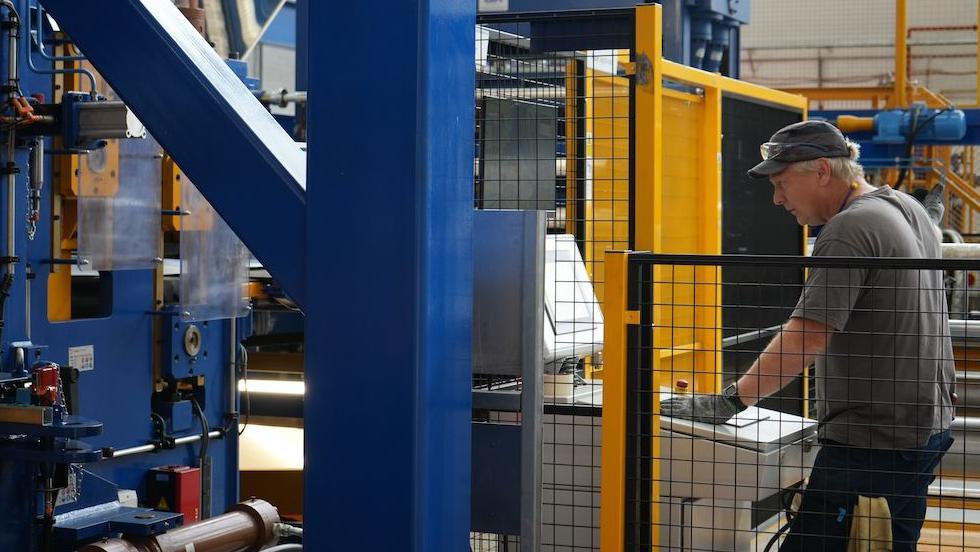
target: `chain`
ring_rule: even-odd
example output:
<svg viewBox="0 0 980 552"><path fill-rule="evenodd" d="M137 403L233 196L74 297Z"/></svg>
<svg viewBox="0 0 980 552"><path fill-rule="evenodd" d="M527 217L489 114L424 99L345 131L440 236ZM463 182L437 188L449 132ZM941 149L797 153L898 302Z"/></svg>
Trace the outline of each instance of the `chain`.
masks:
<svg viewBox="0 0 980 552"><path fill-rule="evenodd" d="M60 423L64 423L67 422L67 411L63 388L62 379L59 371L58 380L58 389L57 410L59 413Z"/></svg>

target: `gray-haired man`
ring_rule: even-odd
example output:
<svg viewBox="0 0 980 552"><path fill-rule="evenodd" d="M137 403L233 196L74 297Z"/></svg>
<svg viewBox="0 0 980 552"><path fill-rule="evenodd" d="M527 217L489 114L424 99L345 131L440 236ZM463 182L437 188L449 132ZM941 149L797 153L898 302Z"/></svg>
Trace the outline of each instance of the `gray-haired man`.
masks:
<svg viewBox="0 0 980 552"><path fill-rule="evenodd" d="M820 447L800 509L780 550L844 550L858 497L886 497L894 550L915 550L926 510L926 495L935 468L952 443L949 428L953 414L951 390L955 378L942 273L938 271L866 269L856 259L854 268L813 268L809 272L803 292L789 320L748 371L720 395L699 395L669 399L662 404L662 415L718 424L783 387L815 361ZM859 150L832 125L818 120L785 126L761 147L764 160L748 172L752 178L771 180L774 200L804 225L823 226L814 246L813 256L941 258L940 244L927 211L910 195L869 185L857 160Z"/></svg>

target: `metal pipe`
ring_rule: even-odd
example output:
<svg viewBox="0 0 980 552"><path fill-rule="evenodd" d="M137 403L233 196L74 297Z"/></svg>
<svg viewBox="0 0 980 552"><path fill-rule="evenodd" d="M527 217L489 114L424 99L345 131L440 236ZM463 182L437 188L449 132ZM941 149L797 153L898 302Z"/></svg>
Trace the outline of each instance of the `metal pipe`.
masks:
<svg viewBox="0 0 980 552"><path fill-rule="evenodd" d="M764 44L759 44L744 48L743 51L747 53L753 53L761 51L773 51L814 49L827 48L832 46L825 43L801 42L796 43ZM936 39L928 39L922 38L915 40L907 41L907 47L947 46L974 45L975 38L960 38L944 37ZM891 42L866 40L836 43L832 45L833 49L862 48L889 48L895 45ZM893 56L880 56L880 59L892 59ZM851 56L840 56L839 59L848 58ZM755 61L754 57L750 59Z"/></svg>
<svg viewBox="0 0 980 552"><path fill-rule="evenodd" d="M722 349L743 343L748 343L774 335L782 328L781 324L764 328L729 337L722 340Z"/></svg>
<svg viewBox="0 0 980 552"><path fill-rule="evenodd" d="M276 543L277 537L274 528L280 521L277 509L266 501L253 499L236 505L226 514L154 536L136 541L115 538L92 543L80 549L79 552L187 552L192 550L196 552L257 552L265 547Z"/></svg>
<svg viewBox="0 0 980 552"><path fill-rule="evenodd" d="M110 448L103 449L103 457L108 458L116 458L157 451L158 449L157 445L151 444L143 445L124 449L114 450Z"/></svg>
<svg viewBox="0 0 980 552"><path fill-rule="evenodd" d="M908 73L907 68L908 49L907 42L907 0L896 0L895 43L895 63L894 67L895 77L895 97L897 105L895 107L908 107L907 90Z"/></svg>
<svg viewBox="0 0 980 552"><path fill-rule="evenodd" d="M5 265L7 278L12 279L15 272L13 260L16 254L15 247L15 216L16 180L15 176L16 160L15 140L17 135L12 125L7 137L6 190L6 239L5 256L7 257ZM19 86L18 45L19 28L22 21L14 3L9 0L3 0L2 5L9 10L8 19L12 25L8 32L7 69L7 79L8 89L6 98L9 104L17 97Z"/></svg>
<svg viewBox="0 0 980 552"><path fill-rule="evenodd" d="M943 258L976 259L980 259L980 244L976 243L942 243L942 252Z"/></svg>
<svg viewBox="0 0 980 552"><path fill-rule="evenodd" d="M260 101L266 105L276 105L280 107L286 107L289 103L305 104L307 101L307 91L288 92L284 90L276 92L263 91L260 97Z"/></svg>
<svg viewBox="0 0 980 552"><path fill-rule="evenodd" d="M196 442L203 438L203 434L197 434L199 435L194 435L177 438L174 439L174 445L181 445ZM207 438L219 438L222 436L222 432L219 430L212 430L207 433Z"/></svg>
<svg viewBox="0 0 980 552"><path fill-rule="evenodd" d="M12 25L8 32L8 85L10 88L7 95L8 101L13 99L19 89L19 72L18 45L21 22L20 16L13 2L7 0L2 2L2 5L8 9L9 13L8 18Z"/></svg>
<svg viewBox="0 0 980 552"><path fill-rule="evenodd" d="M43 43L43 18L45 11L39 6L35 7L36 15L35 20L36 26L36 30L29 28L28 30L32 37L32 43L36 43L38 51L44 59L54 62L79 61L88 60L85 56L80 55L76 56L52 56L45 51Z"/></svg>
<svg viewBox="0 0 980 552"><path fill-rule="evenodd" d="M27 235L29 240L33 240L35 236L40 214L41 202L41 196L44 185L45 174L44 173L44 163L45 145L43 136L35 139L31 157L30 170L29 195L29 207L27 225Z"/></svg>
<svg viewBox="0 0 980 552"><path fill-rule="evenodd" d="M907 36L911 36L915 32L938 32L961 31L976 31L977 29L976 25L950 25L948 26L912 26L907 29Z"/></svg>
<svg viewBox="0 0 980 552"><path fill-rule="evenodd" d="M237 334L237 318L231 318L229 331L230 335L229 364L229 388L228 411L232 417L231 424L236 420L238 412L237 407L238 379L237 374L238 351Z"/></svg>
<svg viewBox="0 0 980 552"><path fill-rule="evenodd" d="M78 67L79 68L43 69L39 68L34 64L32 48L28 48L27 57L28 66L35 74L46 74L50 75L61 74L81 74L87 77L90 83L90 94L94 97L97 93L97 83L94 74L90 71L84 68ZM51 58L42 53L42 56L50 60ZM38 39L40 42L40 35Z"/></svg>
<svg viewBox="0 0 980 552"><path fill-rule="evenodd" d="M954 431L967 431L971 432L976 431L980 431L980 417L962 417L958 416L951 422L950 429Z"/></svg>
<svg viewBox="0 0 980 552"><path fill-rule="evenodd" d="M12 127L8 134L6 174L6 239L5 256L7 257L5 265L7 275L12 278L15 273L15 265L13 261L16 255L15 235L16 237L15 225L16 211L15 207L16 195L16 180L15 176L16 160L16 153L15 146L16 134Z"/></svg>
<svg viewBox="0 0 980 552"><path fill-rule="evenodd" d="M103 449L103 458L116 458L159 451L160 450L170 450L171 446L161 443L152 443L123 449L113 449L109 447ZM174 447L196 442L201 440L203 436L202 434L174 438L172 444ZM223 432L219 430L213 430L208 433L208 438L222 438Z"/></svg>
<svg viewBox="0 0 980 552"><path fill-rule="evenodd" d="M475 94L477 99L488 98L494 98L524 100L557 100L566 98L566 90L564 86L546 87L541 86L539 87L513 88L477 88Z"/></svg>

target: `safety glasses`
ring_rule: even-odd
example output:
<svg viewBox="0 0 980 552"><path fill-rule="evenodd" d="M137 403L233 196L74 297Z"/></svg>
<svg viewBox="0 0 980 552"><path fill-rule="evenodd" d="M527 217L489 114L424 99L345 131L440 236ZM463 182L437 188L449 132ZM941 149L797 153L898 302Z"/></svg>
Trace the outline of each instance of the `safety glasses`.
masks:
<svg viewBox="0 0 980 552"><path fill-rule="evenodd" d="M787 149L798 144L788 144L773 142L767 142L760 145L760 152L763 160L768 160L777 156Z"/></svg>

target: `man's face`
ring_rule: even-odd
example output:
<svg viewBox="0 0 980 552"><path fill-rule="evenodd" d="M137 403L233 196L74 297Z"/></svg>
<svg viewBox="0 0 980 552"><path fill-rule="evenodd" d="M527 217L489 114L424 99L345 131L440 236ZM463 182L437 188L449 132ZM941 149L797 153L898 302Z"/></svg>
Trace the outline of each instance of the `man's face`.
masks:
<svg viewBox="0 0 980 552"><path fill-rule="evenodd" d="M821 203L819 194L820 190L821 171L798 171L792 166L769 178L773 186L773 200L775 204L781 206L796 218L797 222L801 225L817 225L826 223L820 212Z"/></svg>

